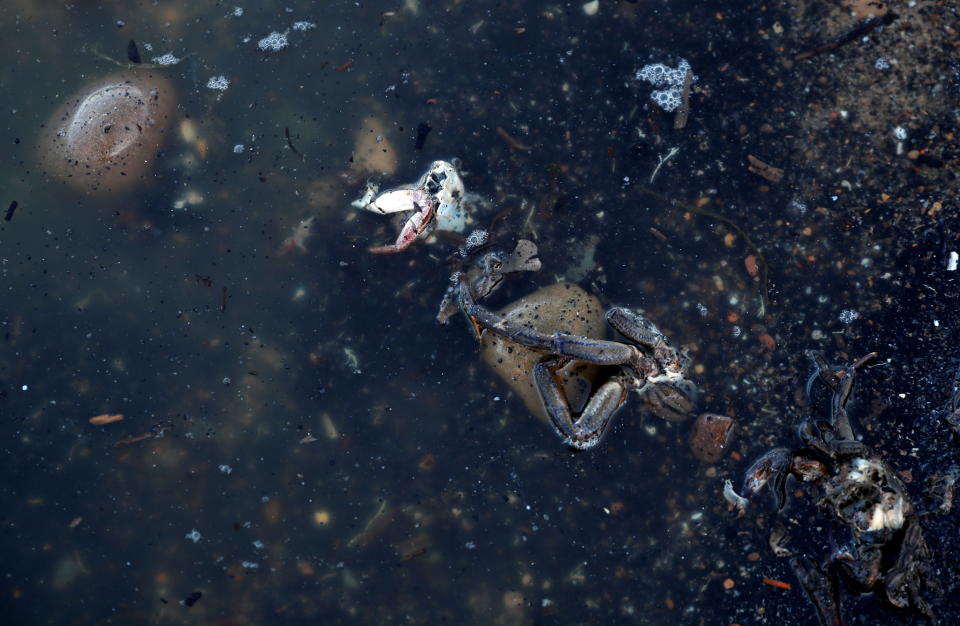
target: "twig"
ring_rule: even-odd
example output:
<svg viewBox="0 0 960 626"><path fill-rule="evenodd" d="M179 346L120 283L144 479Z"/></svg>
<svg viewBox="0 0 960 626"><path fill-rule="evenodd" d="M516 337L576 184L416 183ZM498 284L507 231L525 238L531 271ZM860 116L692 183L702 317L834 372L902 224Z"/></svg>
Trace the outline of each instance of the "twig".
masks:
<svg viewBox="0 0 960 626"><path fill-rule="evenodd" d="M305 160L305 156L297 150L297 148L293 145L291 135L288 127L285 127L285 135L287 142L288 146L296 156L298 156L301 160Z"/></svg>
<svg viewBox="0 0 960 626"><path fill-rule="evenodd" d="M687 123L690 109L690 94L693 77L692 69L687 69L681 91L682 104L675 114L674 121L674 130L684 129Z"/></svg>
<svg viewBox="0 0 960 626"><path fill-rule="evenodd" d="M659 162L652 173L650 178L648 182L651 183L655 180L654 179L663 165L671 158L678 153L679 149L675 147L672 147L665 157L658 154Z"/></svg>
<svg viewBox="0 0 960 626"><path fill-rule="evenodd" d="M497 127L496 132L511 148L522 151L530 151L532 147L523 143L511 135L502 127Z"/></svg>
<svg viewBox="0 0 960 626"><path fill-rule="evenodd" d="M848 43L864 36L881 26L889 25L900 16L892 12L889 12L880 17L876 17L865 20L845 34L827 43L820 45L796 55L795 60L804 60L823 53L830 52Z"/></svg>

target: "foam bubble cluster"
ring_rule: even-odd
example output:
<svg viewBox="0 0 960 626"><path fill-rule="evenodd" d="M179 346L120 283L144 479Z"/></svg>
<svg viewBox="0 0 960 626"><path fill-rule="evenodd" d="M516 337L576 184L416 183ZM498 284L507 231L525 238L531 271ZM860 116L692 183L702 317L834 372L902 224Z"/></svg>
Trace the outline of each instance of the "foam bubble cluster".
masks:
<svg viewBox="0 0 960 626"><path fill-rule="evenodd" d="M280 33L275 31L258 41L258 48L261 50L275 52L286 48L289 44L287 34L287 32Z"/></svg>
<svg viewBox="0 0 960 626"><path fill-rule="evenodd" d="M229 79L222 75L218 76L212 77L208 80L207 88L215 90L225 91L229 87L230 83Z"/></svg>
<svg viewBox="0 0 960 626"><path fill-rule="evenodd" d="M682 105L682 90L687 72L692 69L687 60L681 59L675 69L660 63L647 65L636 72L635 79L651 83L655 87L663 88L650 92L651 99L667 112L672 112ZM696 76L691 79L696 81Z"/></svg>
<svg viewBox="0 0 960 626"><path fill-rule="evenodd" d="M176 65L182 60L171 53L168 53L161 56L154 57L151 61L155 64L163 66Z"/></svg>

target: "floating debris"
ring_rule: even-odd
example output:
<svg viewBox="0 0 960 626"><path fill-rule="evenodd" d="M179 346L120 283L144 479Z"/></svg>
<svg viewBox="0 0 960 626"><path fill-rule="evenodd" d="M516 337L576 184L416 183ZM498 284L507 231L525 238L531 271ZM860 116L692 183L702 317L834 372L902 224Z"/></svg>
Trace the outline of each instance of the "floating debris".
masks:
<svg viewBox="0 0 960 626"><path fill-rule="evenodd" d="M784 170L770 165L751 155L747 155L749 165L748 168L750 172L758 175L771 182L776 183L781 181L784 175Z"/></svg>
<svg viewBox="0 0 960 626"><path fill-rule="evenodd" d="M858 39L865 39L868 34L879 27L889 25L899 17L897 14L890 12L878 17L874 17L863 21L851 30L843 35L827 43L815 47L810 50L802 52L795 56L795 60L805 60L824 53L831 52L844 45Z"/></svg>
<svg viewBox="0 0 960 626"><path fill-rule="evenodd" d="M419 123L416 130L415 149L418 151L422 151L426 140L432 128L428 123Z"/></svg>
<svg viewBox="0 0 960 626"><path fill-rule="evenodd" d="M386 501L381 501L377 511L366 523L362 531L352 538L346 544L348 548L363 548L369 545L389 527L393 520L396 512L395 508L389 507Z"/></svg>
<svg viewBox="0 0 960 626"><path fill-rule="evenodd" d="M783 590L788 590L792 589L791 584L778 580L765 577L761 579L763 583Z"/></svg>
<svg viewBox="0 0 960 626"><path fill-rule="evenodd" d="M742 513L746 508L749 502L747 499L739 495L734 489L730 479L726 479L724 482L723 493L724 497L727 502L735 507Z"/></svg>
<svg viewBox="0 0 960 626"><path fill-rule="evenodd" d="M141 64L142 60L140 55L139 50L135 41L131 39L128 43L127 48L127 57L130 62L136 64Z"/></svg>
<svg viewBox="0 0 960 626"><path fill-rule="evenodd" d="M300 152L293 144L290 132L289 127L285 127L285 137L287 141L287 144L291 151L302 160L305 160L305 155Z"/></svg>
<svg viewBox="0 0 960 626"><path fill-rule="evenodd" d="M120 421L124 419L123 414L101 414L96 416L89 419L89 423L96 425L104 425Z"/></svg>
<svg viewBox="0 0 960 626"><path fill-rule="evenodd" d="M339 432L331 417L328 413L324 413L321 417L321 420L325 436L330 440L337 440L340 436Z"/></svg>
<svg viewBox="0 0 960 626"><path fill-rule="evenodd" d="M532 147L523 143L512 135L502 127L496 127L496 133L513 149L523 151L530 151Z"/></svg>
<svg viewBox="0 0 960 626"><path fill-rule="evenodd" d="M192 607L198 601L202 598L202 592L196 591L193 592L186 598L179 603L182 605L188 607Z"/></svg>
<svg viewBox="0 0 960 626"><path fill-rule="evenodd" d="M282 243L278 254L283 255L295 250L303 252L307 252L306 241L310 236L316 216L309 216L301 221L291 229L291 233Z"/></svg>

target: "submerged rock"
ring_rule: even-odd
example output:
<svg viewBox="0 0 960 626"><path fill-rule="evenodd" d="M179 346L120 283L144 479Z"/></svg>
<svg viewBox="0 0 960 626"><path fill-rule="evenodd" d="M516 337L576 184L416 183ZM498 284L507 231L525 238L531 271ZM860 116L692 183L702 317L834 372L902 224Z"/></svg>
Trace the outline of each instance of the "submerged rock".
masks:
<svg viewBox="0 0 960 626"><path fill-rule="evenodd" d="M39 140L39 161L45 173L79 190L102 195L119 192L136 186L150 170L154 158L173 127L172 113L175 105L175 94L171 81L159 74L145 71L114 74L95 81L67 100L50 119Z"/></svg>
<svg viewBox="0 0 960 626"><path fill-rule="evenodd" d="M726 415L703 413L696 420L691 430L689 444L693 455L698 459L707 463L715 463L721 460L729 451L734 435L735 421Z"/></svg>
<svg viewBox="0 0 960 626"><path fill-rule="evenodd" d="M596 338L605 338L606 326L603 318L604 310L598 299L572 283L560 283L545 287L501 309L499 313L510 321L548 333L562 332ZM533 367L548 354L517 344L485 330L481 336L481 353L483 360L523 399L529 411L546 421L547 417L532 378ZM576 361L567 364L559 372L572 406L577 413L585 403L599 367Z"/></svg>

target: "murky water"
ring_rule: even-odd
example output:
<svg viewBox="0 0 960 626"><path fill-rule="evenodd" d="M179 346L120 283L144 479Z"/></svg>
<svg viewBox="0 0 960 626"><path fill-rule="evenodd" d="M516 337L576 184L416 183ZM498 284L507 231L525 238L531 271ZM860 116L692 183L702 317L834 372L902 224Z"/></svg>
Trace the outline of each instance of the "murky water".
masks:
<svg viewBox="0 0 960 626"><path fill-rule="evenodd" d="M408 2L153 5L9 2L0 8L2 137L0 210L17 203L0 224L0 418L2 622L7 624L526 623L810 623L815 614L785 563L771 555L752 517L774 514L765 503L744 520L722 500L723 479L740 480L745 462L777 441L791 443L795 394L809 370L799 355L804 341L846 332L840 311L867 311L872 297L820 266L798 278L794 253L819 197L803 182L775 189L742 165L745 151L779 162L783 137L800 132L791 114L803 93L770 97L771 84L792 74L768 57L778 45L756 31L773 26L762 10L701 3L601 2L595 16L578 3ZM387 220L349 206L375 171L388 186L415 181L431 160L460 157L467 190L480 195L473 223L537 240L544 270L512 279L490 300L494 309L544 284L573 279L608 303L641 308L692 356L703 409L740 419L734 450L713 466L694 459L687 444L689 423L673 424L626 409L599 449L574 455L486 368L465 319L435 323L455 245L420 242L402 255L370 255L366 250L396 237ZM48 119L63 99L126 65L130 39L146 63L170 53L181 61L160 68L178 90L175 123L150 172L131 190L111 195L80 192L45 174L35 151ZM644 63L689 60L696 75L689 126L678 131L633 75ZM830 256L856 255L871 278L897 264L881 250L826 232ZM877 597L845 599L845 614L914 620L915 616L882 612ZM91 417L122 413L121 420L98 426ZM791 591L764 584L763 578L792 581ZM260 49L286 36L286 48ZM753 131L769 121L777 133Z"/></svg>

